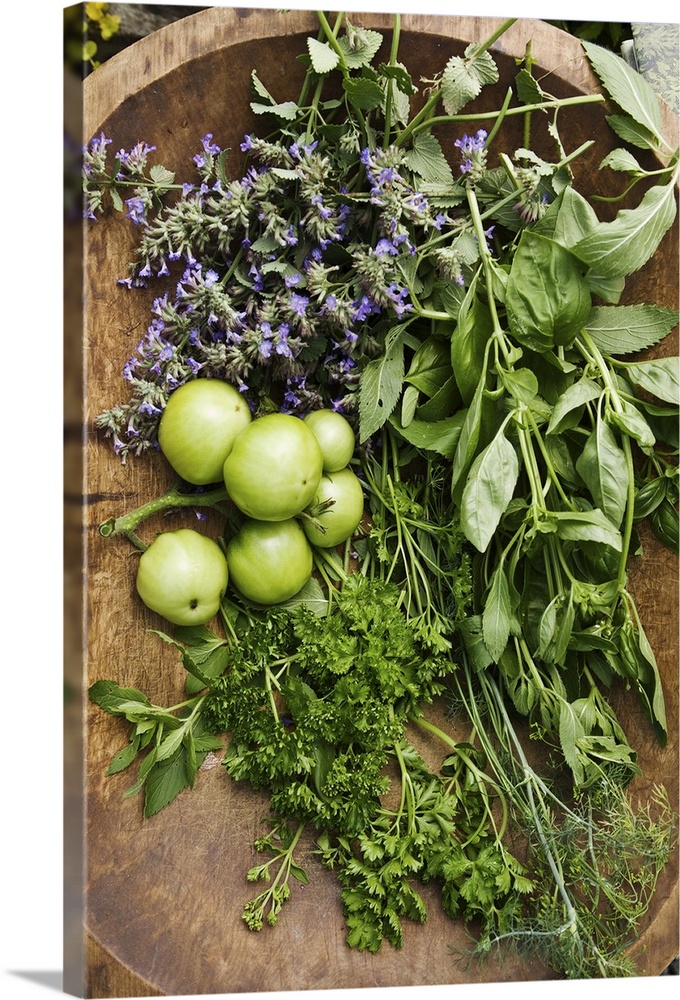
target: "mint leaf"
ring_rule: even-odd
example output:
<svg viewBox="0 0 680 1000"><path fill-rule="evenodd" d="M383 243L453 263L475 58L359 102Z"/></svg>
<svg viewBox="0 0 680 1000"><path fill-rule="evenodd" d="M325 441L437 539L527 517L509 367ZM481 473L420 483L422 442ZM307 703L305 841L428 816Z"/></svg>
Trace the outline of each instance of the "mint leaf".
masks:
<svg viewBox="0 0 680 1000"><path fill-rule="evenodd" d="M590 62L608 93L624 112L631 116L634 120L660 139L662 124L658 98L650 85L645 78L634 70L619 56L613 52L588 41L582 43Z"/></svg>
<svg viewBox="0 0 680 1000"><path fill-rule="evenodd" d="M385 352L383 356L368 363L362 374L359 395L360 441L364 442L383 425L393 411L401 393L404 374L404 343L403 336L408 324L402 324L391 329L385 340Z"/></svg>
<svg viewBox="0 0 680 1000"><path fill-rule="evenodd" d="M572 247L573 253L582 261L595 269L598 275L606 277L621 277L631 274L640 268L651 258L665 234L674 222L676 209L673 184L655 186L647 191L636 208L621 210L612 222L601 222L582 240Z"/></svg>
<svg viewBox="0 0 680 1000"><path fill-rule="evenodd" d="M345 22L347 34L338 40L344 56L347 67L351 69L356 69L369 65L382 44L383 36L379 32L367 29L357 28L346 19Z"/></svg>
<svg viewBox="0 0 680 1000"><path fill-rule="evenodd" d="M654 134L634 120L634 119L624 115L610 115L605 118L609 125L619 138L628 143L642 149L649 149L656 150L658 146L658 142Z"/></svg>
<svg viewBox="0 0 680 1000"><path fill-rule="evenodd" d="M257 114L265 114L270 113L281 119L288 121L293 121L297 117L299 110L298 105L292 101L289 101L277 104L267 105L252 101L250 106L252 111Z"/></svg>
<svg viewBox="0 0 680 1000"><path fill-rule="evenodd" d="M652 305L639 304L618 306L597 306L593 308L584 328L601 351L613 356L618 356L641 351L657 343L667 336L678 322L678 314L676 310Z"/></svg>
<svg viewBox="0 0 680 1000"><path fill-rule="evenodd" d="M360 110L372 110L380 106L383 100L383 91L379 84L372 80L364 78L347 78L343 80L343 87L351 104L356 108Z"/></svg>

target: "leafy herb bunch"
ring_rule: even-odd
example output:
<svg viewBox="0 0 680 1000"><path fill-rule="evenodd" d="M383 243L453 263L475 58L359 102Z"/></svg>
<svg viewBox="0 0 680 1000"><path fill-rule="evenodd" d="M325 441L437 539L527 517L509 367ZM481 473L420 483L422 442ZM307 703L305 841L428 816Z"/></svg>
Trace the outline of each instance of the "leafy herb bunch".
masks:
<svg viewBox="0 0 680 1000"><path fill-rule="evenodd" d="M654 304L620 305L626 278L649 261L676 217L677 152L666 148L655 95L618 57L586 42L584 48L616 109L608 123L625 144L601 163L645 189L637 204L604 223L575 184L570 164L592 144L569 150L557 129L564 106L602 100L600 95L554 99L533 76L529 53L499 109L483 114L463 110L499 75L490 49L508 25L449 60L413 114L416 83L399 59L400 17L382 62L382 34L318 12L319 34L307 39L305 82L297 101L276 98L253 71L253 112L266 123L265 135L245 135L246 173L233 179L226 151L208 134L195 158L197 180L179 185L163 166L146 166L153 150L143 142L108 161L106 136L95 138L84 152L86 212L93 219L107 209L107 197L140 228L138 257L123 285L176 282L156 298L149 332L123 370L131 395L97 420L122 460L157 446L157 424L170 392L190 378L224 378L240 388L256 414L278 409L300 415L324 405L342 411L355 425L372 526L342 554L316 551L317 578L287 606L267 615L230 596L220 609L224 636L204 628L161 637L178 648L188 672L188 702L165 710L139 692L102 680L90 690L94 702L133 723L131 743L115 757L109 773L125 769L144 753L134 790L145 789L148 816L193 782L204 755L227 733L226 771L270 791L275 825L257 846L271 857L247 876L270 883L243 911L248 927L276 922L293 880L309 881L294 856L306 823L316 830L319 858L339 874L350 945L371 950L402 942L402 920L427 916L414 882L439 881L446 913L478 922L480 955L499 942L538 949L558 971L574 976L630 973L625 949L670 850L671 822L666 794L659 788L648 810L635 813L623 791L639 766L609 699L612 686L633 689L662 743L667 729L660 674L627 581L638 521L648 517L656 536L677 553L677 359L639 360L638 353L662 340L678 322L676 311ZM225 493L172 492L103 526L102 534L130 537L147 514L162 507L220 505ZM529 764L513 718L525 716L550 757L566 765L573 792L565 797ZM445 691L472 731L461 743L426 718L422 709ZM447 758L434 769L420 757L410 734L414 726L440 739ZM492 159L495 136L520 114L526 145ZM506 846L509 827L527 834L531 872ZM550 161L528 148L539 119L556 151ZM641 166L630 147L653 153L662 166L651 171ZM453 125L462 131L445 149L437 127ZM400 794L396 807L386 804L390 770Z"/></svg>

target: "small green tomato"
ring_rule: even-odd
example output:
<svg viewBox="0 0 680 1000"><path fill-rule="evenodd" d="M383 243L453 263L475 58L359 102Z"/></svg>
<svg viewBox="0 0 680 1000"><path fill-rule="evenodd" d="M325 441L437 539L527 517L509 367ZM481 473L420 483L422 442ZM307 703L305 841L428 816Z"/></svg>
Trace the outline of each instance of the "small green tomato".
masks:
<svg viewBox="0 0 680 1000"><path fill-rule="evenodd" d="M252 420L247 402L233 385L216 379L199 378L183 384L171 394L159 422L158 437L160 449L175 472L192 485L204 485L221 482L224 462L231 450L235 438Z"/></svg>
<svg viewBox="0 0 680 1000"><path fill-rule="evenodd" d="M304 418L304 422L312 430L318 441L322 451L324 472L336 472L348 465L354 453L355 445L355 436L353 428L347 420L339 413L329 409L320 409L310 413Z"/></svg>
<svg viewBox="0 0 680 1000"><path fill-rule="evenodd" d="M322 476L315 498L314 505L333 501L328 508L317 515L315 520L304 518L302 522L303 529L310 542L317 547L331 548L347 540L358 527L364 512L364 498L361 483L352 470L347 468Z"/></svg>
<svg viewBox="0 0 680 1000"><path fill-rule="evenodd" d="M140 557L136 579L136 589L145 605L175 625L191 625L204 624L216 614L228 583L228 566L224 553L216 542L192 529L181 529L159 534Z"/></svg>

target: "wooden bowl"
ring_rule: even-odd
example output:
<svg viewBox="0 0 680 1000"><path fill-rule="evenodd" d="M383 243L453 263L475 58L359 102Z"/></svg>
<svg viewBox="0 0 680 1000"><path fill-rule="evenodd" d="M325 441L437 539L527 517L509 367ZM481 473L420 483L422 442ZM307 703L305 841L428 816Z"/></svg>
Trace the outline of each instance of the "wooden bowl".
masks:
<svg viewBox="0 0 680 1000"><path fill-rule="evenodd" d="M434 887L424 893L430 916L426 925L407 925L401 952L386 945L374 956L347 947L337 880L314 861L310 837L303 860L312 876L311 886L297 888L277 927L250 933L241 919L242 905L251 893L244 877L268 811L265 797L231 783L213 757L199 774L196 787L151 819L143 820L140 797L122 797L132 779L103 775L114 751L127 742L127 726L89 705L85 723L85 995L94 997L172 995L554 979L554 972L534 960L513 957L460 967L450 958L449 946L466 948L465 931L444 916ZM161 492L169 482L168 469L157 455L123 465L93 429L96 415L125 395L121 369L149 324L149 304L157 289L134 293L118 285L135 253L132 224L113 212L87 228L85 264L85 414L86 444L84 530L87 557L84 597L87 627L84 686L104 676L140 688L161 705L181 697L184 672L172 650L146 631L163 625L134 599L134 564L127 545L99 537L98 525ZM136 43L89 75L84 84L84 140L103 131L119 149L143 140L158 147L158 160L182 178L191 176L192 158L206 132L235 152L231 170L238 171L238 147L244 133L257 127L249 108L251 71L255 66L264 84L281 100L296 93L303 70L295 58L318 23L309 12L214 8L192 15ZM632 584L666 683L670 732L668 747L659 749L636 706L624 708L631 741L638 749L645 783L664 782L677 809L677 587L675 562L646 534L643 555L631 569ZM541 21L519 21L494 46L502 83L481 98L484 107L497 107L529 40L543 85L559 98L598 90L578 41ZM483 41L498 24L498 19L417 15L402 17L401 58L416 80L432 77L471 41ZM664 872L634 953L647 974L659 974L677 954L677 856ZM628 283L631 300L677 305L677 227L668 235L654 261ZM577 163L592 190L602 190L607 180L597 167L603 155L603 107L587 106L563 113L562 128L573 148L588 138L598 138L597 150ZM391 17L354 14L355 22L383 31L389 45ZM664 108L667 132L677 131L677 120ZM678 344L668 341L662 350L675 353Z"/></svg>

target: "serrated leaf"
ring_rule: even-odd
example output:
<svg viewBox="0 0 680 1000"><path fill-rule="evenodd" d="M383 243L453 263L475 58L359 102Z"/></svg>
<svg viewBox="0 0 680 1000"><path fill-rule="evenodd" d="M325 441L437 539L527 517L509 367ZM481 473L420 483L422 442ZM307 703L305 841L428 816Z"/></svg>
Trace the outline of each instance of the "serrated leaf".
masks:
<svg viewBox="0 0 680 1000"><path fill-rule="evenodd" d="M656 185L647 191L636 208L621 210L612 222L601 222L582 240L571 249L577 257L604 277L624 277L638 270L652 257L663 237L674 222L676 209L673 184Z"/></svg>
<svg viewBox="0 0 680 1000"><path fill-rule="evenodd" d="M288 121L294 121L299 112L298 105L292 101L289 101L277 104L267 105L256 102L251 102L251 110L256 114L268 114L270 113L279 118Z"/></svg>
<svg viewBox="0 0 680 1000"><path fill-rule="evenodd" d="M335 69L339 62L339 53L333 49L328 42L321 42L312 37L307 37L307 46L313 69L318 75L323 75Z"/></svg>
<svg viewBox="0 0 680 1000"><path fill-rule="evenodd" d="M600 165L600 169L605 168L609 168L616 171L638 174L642 174L642 169L634 156L627 149L621 148L617 148L609 153L603 160Z"/></svg>
<svg viewBox="0 0 680 1000"><path fill-rule="evenodd" d="M620 139L639 148L656 150L658 146L658 140L652 132L628 116L620 115L611 115L606 117L608 124Z"/></svg>
<svg viewBox="0 0 680 1000"><path fill-rule="evenodd" d="M395 81L399 90L407 96L411 96L417 93L417 89L413 83L410 75L404 66L397 64L393 65L381 64L379 68L381 75L387 79L391 79Z"/></svg>
<svg viewBox="0 0 680 1000"><path fill-rule="evenodd" d="M359 29L352 25L346 20L346 26L348 34L339 38L339 44L343 52L346 64L351 69L361 68L370 64L382 43L383 37L379 32L368 29Z"/></svg>
<svg viewBox="0 0 680 1000"><path fill-rule="evenodd" d="M650 347L664 339L678 323L678 311L653 305L637 304L618 306L597 306L593 308L584 328L601 351L612 356L620 356L641 351Z"/></svg>
<svg viewBox="0 0 680 1000"><path fill-rule="evenodd" d="M454 184L454 177L450 166L444 154L439 140L433 135L429 133L420 133L413 138L413 147L406 153L406 162L411 170L429 183L440 185L446 190Z"/></svg>
<svg viewBox="0 0 680 1000"><path fill-rule="evenodd" d="M464 106L479 95L484 85L498 82L499 76L495 62L488 51L479 52L481 46L477 43L472 43L466 49L463 57L453 56L448 62L442 76L442 100L447 114L452 115L459 113Z"/></svg>
<svg viewBox="0 0 680 1000"><path fill-rule="evenodd" d="M382 104L384 95L383 90L377 82L363 77L357 78L347 78L343 80L343 87L351 104L356 108L363 111L373 110Z"/></svg>
<svg viewBox="0 0 680 1000"><path fill-rule="evenodd" d="M384 355L369 362L361 375L359 394L360 439L362 443L383 426L395 408L401 393L404 374L404 335L408 324L402 324L391 329L386 338Z"/></svg>
<svg viewBox="0 0 680 1000"><path fill-rule="evenodd" d="M515 81L517 95L521 103L526 104L540 103L543 98L543 93L538 83L528 70L523 68L516 74Z"/></svg>
<svg viewBox="0 0 680 1000"><path fill-rule="evenodd" d="M619 107L641 125L661 139L662 124L659 101L655 92L645 78L633 69L617 54L591 42L583 41L582 43L590 62L604 87Z"/></svg>
<svg viewBox="0 0 680 1000"><path fill-rule="evenodd" d="M180 792L189 785L185 761L185 752L181 748L173 757L155 764L150 770L146 779L144 817L148 818L158 812L175 799Z"/></svg>
<svg viewBox="0 0 680 1000"><path fill-rule="evenodd" d="M253 89L257 96L273 104L274 100L269 93L260 80L255 70L251 71L251 81Z"/></svg>
<svg viewBox="0 0 680 1000"><path fill-rule="evenodd" d="M159 186L170 185L174 183L175 174L171 171L167 170L163 165L155 165L150 168L149 174L152 180Z"/></svg>

